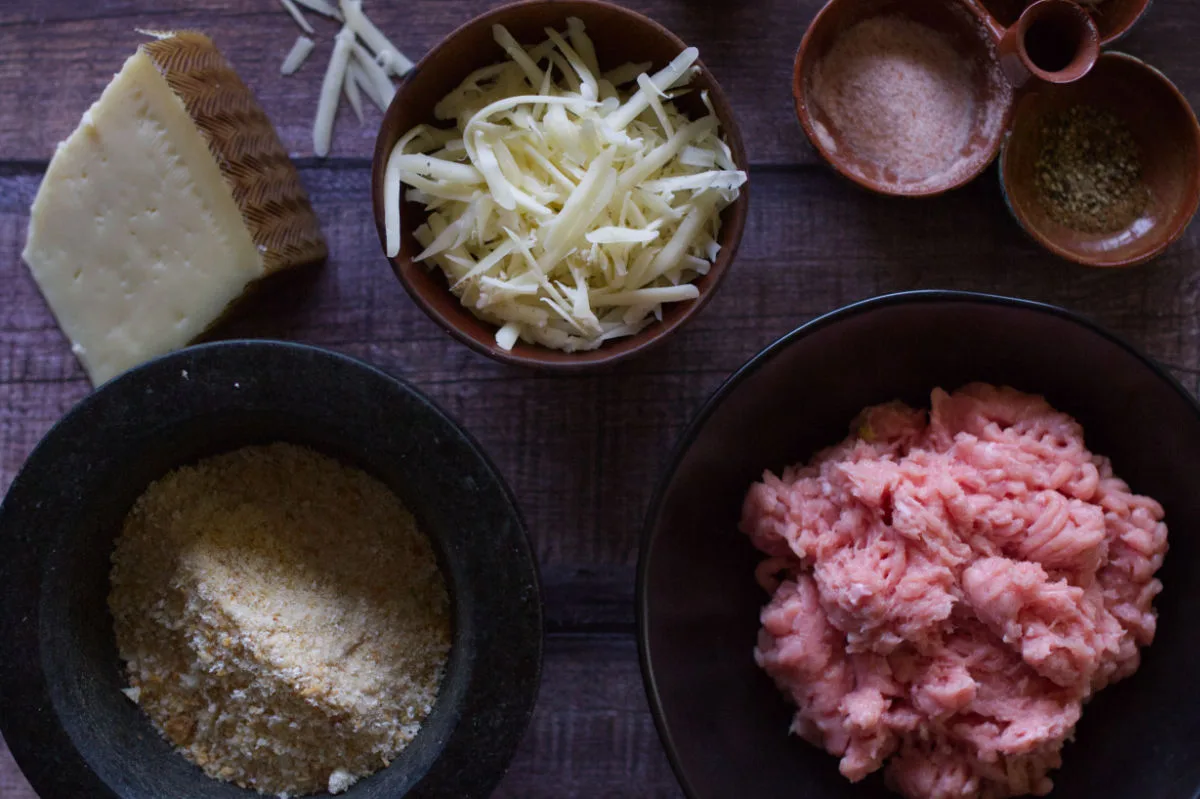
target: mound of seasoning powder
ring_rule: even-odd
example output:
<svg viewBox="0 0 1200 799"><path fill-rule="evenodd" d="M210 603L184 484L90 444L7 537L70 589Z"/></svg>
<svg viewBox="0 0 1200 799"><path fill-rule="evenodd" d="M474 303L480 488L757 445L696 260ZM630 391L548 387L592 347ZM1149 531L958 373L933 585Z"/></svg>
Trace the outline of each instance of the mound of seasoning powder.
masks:
<svg viewBox="0 0 1200 799"><path fill-rule="evenodd" d="M109 606L115 622L116 641L131 686L124 690L177 750L211 777L280 797L346 790L360 778L385 766L416 737L436 698L452 635L448 594L430 542L390 488L364 472L301 446L279 443L216 455L170 473L151 485L130 511L115 545Z"/></svg>
<svg viewBox="0 0 1200 799"><path fill-rule="evenodd" d="M1078 105L1048 117L1042 125L1040 150L1035 166L1035 185L1040 202L1053 221L1075 230L1091 233L1112 233L1124 229L1142 214L1150 198L1142 179L1141 157L1137 143L1127 126L1111 111L1084 105Z"/></svg>
<svg viewBox="0 0 1200 799"><path fill-rule="evenodd" d="M971 68L944 37L933 29L903 17L883 16L866 19L839 36L824 59L815 66L813 74L813 98L846 143L859 157L881 168L885 181L910 182L938 176L954 166L969 140L975 108Z"/></svg>

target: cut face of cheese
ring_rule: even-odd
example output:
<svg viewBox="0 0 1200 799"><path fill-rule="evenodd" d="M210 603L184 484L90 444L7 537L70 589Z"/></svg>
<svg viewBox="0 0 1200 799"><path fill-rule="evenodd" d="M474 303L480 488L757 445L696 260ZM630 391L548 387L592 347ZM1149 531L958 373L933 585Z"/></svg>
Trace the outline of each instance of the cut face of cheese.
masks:
<svg viewBox="0 0 1200 799"><path fill-rule="evenodd" d="M59 145L34 202L24 259L93 383L98 384L154 356L182 347L207 330L254 281L282 269L322 259L326 250L310 206L280 142L245 86L235 77L207 38L192 33L157 40L135 52L66 142ZM228 120L230 106L241 110L240 129L221 132L215 120Z"/></svg>

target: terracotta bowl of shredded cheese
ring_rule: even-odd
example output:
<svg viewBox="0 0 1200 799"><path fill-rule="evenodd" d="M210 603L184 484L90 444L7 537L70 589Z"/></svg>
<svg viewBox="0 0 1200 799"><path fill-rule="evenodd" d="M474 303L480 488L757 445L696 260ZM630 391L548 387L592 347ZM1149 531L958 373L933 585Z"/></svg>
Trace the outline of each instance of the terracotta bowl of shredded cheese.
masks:
<svg viewBox="0 0 1200 799"><path fill-rule="evenodd" d="M1200 499L1200 405L1164 368L1097 325L1068 311L1027 301L961 292L910 292L868 300L816 319L765 349L718 390L681 437L648 514L640 549L637 607L641 661L651 708L672 765L689 799L752 797L823 799L996 799L1032 795L1068 799L1186 799L1200 791L1200 688L1195 620L1200 604Z"/></svg>
<svg viewBox="0 0 1200 799"><path fill-rule="evenodd" d="M747 160L728 100L693 48L647 17L603 0L534 1L503 6L466 23L429 52L400 87L381 125L373 162L373 200L378 233L393 270L415 302L433 319L470 348L504 362L545 369L572 370L612 364L662 341L704 306L734 259L748 211Z"/></svg>
<svg viewBox="0 0 1200 799"><path fill-rule="evenodd" d="M34 450L0 506L0 630L6 651L0 662L0 727L19 765L42 799L244 799L286 793L364 799L487 797L503 775L530 719L540 679L542 620L537 570L519 510L500 476L470 436L416 389L367 365L330 351L284 342L232 341L191 347L139 367L104 385L67 414ZM406 722L403 748L361 750L356 738L390 728ZM186 710L160 727L152 705L165 694L177 696ZM143 620L181 617L185 626L150 629ZM394 707L393 694L404 698L394 715L379 717L372 709ZM132 676L124 666L133 650L144 666ZM363 703L344 703L333 690L355 691ZM309 763L320 782L293 780ZM436 658L432 701L424 668ZM166 593L154 594L161 574L174 575ZM145 632L130 651L129 621ZM186 647L164 648L180 628Z"/></svg>

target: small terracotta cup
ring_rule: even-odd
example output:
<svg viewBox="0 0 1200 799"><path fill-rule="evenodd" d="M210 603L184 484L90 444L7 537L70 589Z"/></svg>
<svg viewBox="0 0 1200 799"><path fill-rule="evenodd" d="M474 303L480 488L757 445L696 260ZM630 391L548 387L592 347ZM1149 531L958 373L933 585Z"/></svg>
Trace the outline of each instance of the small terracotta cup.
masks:
<svg viewBox="0 0 1200 799"><path fill-rule="evenodd" d="M916 197L937 195L971 182L996 158L1010 124L1015 91L1032 82L1069 83L1085 76L1099 57L1101 37L1091 14L1072 0L1040 0L1026 4L1010 26L1002 24L986 7L971 0L830 0L810 25L797 54L793 78L793 91L798 118L813 145L837 171L868 189L888 195ZM898 16L917 22L941 34L956 50L968 67L974 102L970 139L951 164L939 173L901 180L885 173L870 160L860 157L823 109L815 86L817 72L838 37L867 18Z"/></svg>
<svg viewBox="0 0 1200 799"><path fill-rule="evenodd" d="M665 28L642 15L603 0L532 0L502 6L471 20L444 39L421 60L399 88L384 117L376 144L372 169L373 206L380 243L386 248L383 199L385 166L395 142L416 124L446 125L434 117L434 106L472 72L505 59L504 51L493 40L492 25L503 24L520 43L545 41L545 27L563 30L569 17L580 17L594 43L601 69L609 69L628 62L652 62L651 71L663 67L686 47L685 43ZM422 205L404 201L401 210L401 248L397 257L390 259L392 269L416 304L457 339L477 351L502 362L545 370L574 371L610 365L660 344L707 303L735 257L747 217L749 184L743 186L738 200L723 211L719 241L720 253L707 274L695 281L700 296L693 301L664 305L662 322L653 323L638 335L605 342L598 350L569 353L518 341L510 352L495 344L495 326L476 317L451 293L441 270L412 260L421 250L412 234L427 218ZM695 118L707 113L700 91L706 91L720 122L721 131L739 169L748 170L748 159L727 97L703 62L697 62L699 73L690 84L694 90L675 101L686 115Z"/></svg>
<svg viewBox="0 0 1200 799"><path fill-rule="evenodd" d="M1151 0L1103 0L1087 9L1098 30L1101 46L1106 46L1125 35L1143 16L1151 5ZM1002 28L1011 28L1029 5L1029 0L978 0L988 15Z"/></svg>
<svg viewBox="0 0 1200 799"><path fill-rule="evenodd" d="M1157 70L1131 56L1120 53L1104 53L1086 77L1067 85L1040 85L1022 94L1017 103L1011 136L1001 157L1000 174L1006 200L1017 221L1038 243L1059 256L1088 266L1119 267L1136 265L1154 258L1183 235L1200 202L1200 125L1192 108L1176 87ZM1051 220L1039 199L1036 186L1036 166L1043 144L1043 128L1048 117L1080 104L1110 110L1128 126L1137 143L1142 163L1142 178L1150 193L1147 209L1122 230L1102 234L1079 232Z"/></svg>
<svg viewBox="0 0 1200 799"><path fill-rule="evenodd" d="M793 94L797 116L808 138L821 155L842 175L869 190L888 195L914 197L937 195L966 184L984 171L997 155L1008 123L1014 93L1000 68L996 37L983 10L964 0L831 0L817 15L802 40L794 63ZM827 112L814 88L819 67L841 35L865 20L882 16L901 16L941 33L969 67L974 107L970 135L954 164L940 173L908 179L890 175L872 161L859 155Z"/></svg>
<svg viewBox="0 0 1200 799"><path fill-rule="evenodd" d="M990 24L997 39L1000 63L1013 87L1019 89L1032 81L1055 84L1068 83L1081 79L1091 70L1100 54L1100 35L1093 18L1084 8L1072 0L1038 0L1028 6L1014 24L1005 28L992 17Z"/></svg>

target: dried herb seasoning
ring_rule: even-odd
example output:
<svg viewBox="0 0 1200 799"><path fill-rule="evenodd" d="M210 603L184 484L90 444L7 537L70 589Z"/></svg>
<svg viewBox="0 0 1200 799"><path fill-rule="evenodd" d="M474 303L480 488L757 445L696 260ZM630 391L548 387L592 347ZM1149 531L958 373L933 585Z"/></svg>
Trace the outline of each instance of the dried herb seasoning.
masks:
<svg viewBox="0 0 1200 799"><path fill-rule="evenodd" d="M1140 150L1129 128L1111 111L1084 105L1077 105L1045 119L1041 132L1041 147L1035 166L1035 186L1042 205L1053 220L1067 227L1088 233L1111 233L1121 230L1138 218L1148 203L1149 195L1143 182Z"/></svg>

